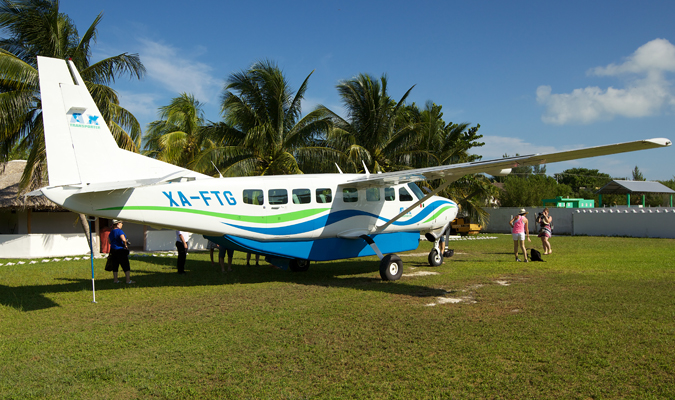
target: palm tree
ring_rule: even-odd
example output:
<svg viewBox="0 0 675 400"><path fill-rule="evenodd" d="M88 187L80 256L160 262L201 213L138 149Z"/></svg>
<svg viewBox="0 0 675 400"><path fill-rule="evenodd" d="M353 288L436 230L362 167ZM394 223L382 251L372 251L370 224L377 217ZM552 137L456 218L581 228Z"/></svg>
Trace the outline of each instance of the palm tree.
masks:
<svg viewBox="0 0 675 400"><path fill-rule="evenodd" d="M424 109L420 110L414 103L406 108L410 120L417 126L417 132L415 144L407 151L412 167L420 168L476 161L482 157L474 154L468 154L470 149L485 145L478 140L483 136L477 133L480 126L470 127L468 123L446 123L443 119L442 107L430 101L425 104ZM449 185L439 194L454 199L459 204L462 214L484 226L488 220L489 214L482 208L487 205L486 199L496 196L496 189L486 177L481 175L463 177ZM437 187L444 184L445 180L425 181L423 185L430 187Z"/></svg>
<svg viewBox="0 0 675 400"><path fill-rule="evenodd" d="M204 150L195 164L204 166L208 162L213 161L221 166L221 170L225 175L235 176L294 174L312 172L316 165L325 165L326 161L339 158L339 152L326 146L324 136L331 126L331 118L320 108L302 117L301 110L301 102L307 89L309 74L296 93L292 91L282 72L275 63L265 60L254 64L247 70L232 74L227 81L222 99L223 122L212 124L206 127L206 134L213 142L213 146Z"/></svg>
<svg viewBox="0 0 675 400"><path fill-rule="evenodd" d="M140 125L133 115L119 105L117 93L108 86L119 75L128 73L132 77L141 78L145 70L137 54L123 53L92 64L90 60L92 44L96 38L98 25L102 18L102 14L98 15L81 38L73 21L66 14L59 12L59 0L0 0L0 28L9 34L8 38L0 38L0 160L5 161L10 153L10 148L14 152L28 152L27 164L21 179L20 193L40 187L46 179L46 157L36 56L60 58L70 57L78 69L119 146L127 150L138 151L141 133ZM84 215L80 214L79 219L88 240L89 228Z"/></svg>
<svg viewBox="0 0 675 400"><path fill-rule="evenodd" d="M339 83L337 88L347 112L346 120L326 108L323 109L334 117L335 127L331 133L331 143L349 158L353 170L360 171L362 162L365 162L371 172L383 172L396 170L408 167L405 154L414 140L416 127L407 121L404 103L413 87L408 90L397 103L387 95L388 80L386 75L382 75L379 81L367 74L360 74L356 77Z"/></svg>
<svg viewBox="0 0 675 400"><path fill-rule="evenodd" d="M66 14L59 12L59 0L0 0L0 28L9 34L8 38L0 38L0 145L2 161L9 153L9 149L15 148L19 151L29 151L28 163L21 180L21 191L31 190L41 186L46 177L45 152L36 56L40 55L58 58L70 57L78 69L118 144L125 149L138 152L141 134L140 125L131 113L119 106L118 94L108 86L120 75L128 73L132 77L140 78L146 72L137 55L124 53L92 64L90 60L92 43L96 40L97 28L103 14L98 15L83 36L79 37L75 24Z"/></svg>
<svg viewBox="0 0 675 400"><path fill-rule="evenodd" d="M150 123L147 131L144 155L185 168L191 168L200 152L203 150L202 145L205 140L203 127L205 122L201 103L190 94L183 93L178 97L174 98L169 105L160 108L160 120Z"/></svg>

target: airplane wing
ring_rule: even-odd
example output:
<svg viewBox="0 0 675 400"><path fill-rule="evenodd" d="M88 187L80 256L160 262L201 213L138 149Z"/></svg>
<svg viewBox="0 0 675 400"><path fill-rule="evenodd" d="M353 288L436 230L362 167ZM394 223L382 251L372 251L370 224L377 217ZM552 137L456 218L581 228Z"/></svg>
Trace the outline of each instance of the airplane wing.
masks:
<svg viewBox="0 0 675 400"><path fill-rule="evenodd" d="M671 140L664 138L650 139L586 148L553 153L527 155L491 160L449 165L376 174L367 174L348 181L349 186L362 187L378 187L396 184L426 180L443 179L448 183L453 182L468 174L485 173L492 175L508 175L511 169L520 166L528 166L558 162L648 149L671 146Z"/></svg>

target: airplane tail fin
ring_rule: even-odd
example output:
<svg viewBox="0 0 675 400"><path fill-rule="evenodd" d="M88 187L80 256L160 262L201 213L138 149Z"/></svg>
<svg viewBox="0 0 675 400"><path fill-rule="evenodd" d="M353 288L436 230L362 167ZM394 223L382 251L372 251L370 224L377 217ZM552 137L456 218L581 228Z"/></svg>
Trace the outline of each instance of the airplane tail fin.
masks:
<svg viewBox="0 0 675 400"><path fill-rule="evenodd" d="M190 176L197 178L205 176L188 170L134 153L119 148L85 84L72 61L43 57L38 57L38 65L49 182L49 186L78 185L83 187L87 185L100 186L102 182L107 189L116 189L115 182L120 182L120 187L129 187L138 186L172 178Z"/></svg>

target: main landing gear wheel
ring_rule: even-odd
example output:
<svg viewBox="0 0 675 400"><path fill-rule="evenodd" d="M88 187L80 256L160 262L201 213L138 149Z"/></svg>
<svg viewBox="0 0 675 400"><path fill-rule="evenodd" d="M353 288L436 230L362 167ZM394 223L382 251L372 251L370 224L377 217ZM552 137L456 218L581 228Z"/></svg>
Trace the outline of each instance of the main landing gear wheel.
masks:
<svg viewBox="0 0 675 400"><path fill-rule="evenodd" d="M294 259L289 262L289 269L294 272L304 272L308 270L311 261L307 260Z"/></svg>
<svg viewBox="0 0 675 400"><path fill-rule="evenodd" d="M400 279L402 272L402 262L399 256L395 254L389 254L382 258L380 262L380 274L382 279L386 281L394 281Z"/></svg>
<svg viewBox="0 0 675 400"><path fill-rule="evenodd" d="M440 266L443 262L443 256L444 255L440 254L439 249L433 248L430 252L428 256L428 261L430 265L436 267L436 266Z"/></svg>

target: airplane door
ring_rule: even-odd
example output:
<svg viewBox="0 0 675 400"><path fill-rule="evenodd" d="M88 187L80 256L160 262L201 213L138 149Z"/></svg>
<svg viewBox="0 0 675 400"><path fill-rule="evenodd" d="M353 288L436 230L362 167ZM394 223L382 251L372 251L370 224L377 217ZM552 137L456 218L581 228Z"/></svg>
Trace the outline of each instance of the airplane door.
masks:
<svg viewBox="0 0 675 400"><path fill-rule="evenodd" d="M282 228L284 223L289 223L286 220L286 215L288 211L287 204L288 206L288 193L287 189L268 189L268 203L266 206L267 210L266 215L266 225L270 227ZM289 233L284 234L285 230L280 228L278 236L283 238L289 236Z"/></svg>

